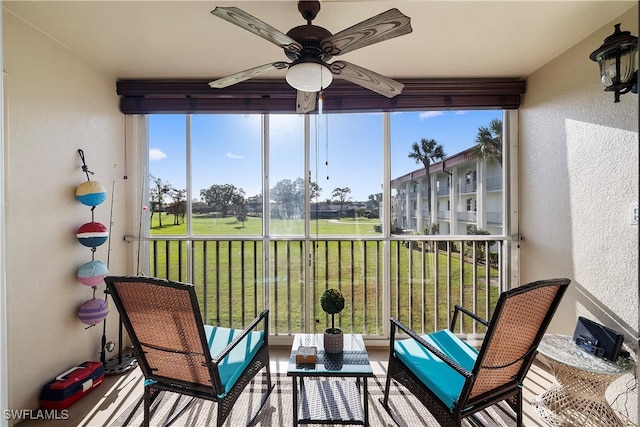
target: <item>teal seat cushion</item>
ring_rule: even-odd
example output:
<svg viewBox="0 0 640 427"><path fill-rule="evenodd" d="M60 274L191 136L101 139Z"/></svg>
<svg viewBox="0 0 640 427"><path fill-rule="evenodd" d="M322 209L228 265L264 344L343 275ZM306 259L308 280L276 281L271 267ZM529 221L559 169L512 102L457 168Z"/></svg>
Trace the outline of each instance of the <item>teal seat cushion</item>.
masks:
<svg viewBox="0 0 640 427"><path fill-rule="evenodd" d="M453 410L464 384L464 377L412 338L396 341L394 351L397 357L448 407ZM472 371L478 351L468 344L460 339L448 330L441 330L421 337L425 340L467 370Z"/></svg>
<svg viewBox="0 0 640 427"><path fill-rule="evenodd" d="M256 355L264 341L264 331L253 331L248 334L226 357L222 359L218 366L221 382L226 392L221 397L227 394L231 389L255 355ZM234 329L205 325L204 328L210 351L212 358L217 355L238 336L245 331L238 329Z"/></svg>

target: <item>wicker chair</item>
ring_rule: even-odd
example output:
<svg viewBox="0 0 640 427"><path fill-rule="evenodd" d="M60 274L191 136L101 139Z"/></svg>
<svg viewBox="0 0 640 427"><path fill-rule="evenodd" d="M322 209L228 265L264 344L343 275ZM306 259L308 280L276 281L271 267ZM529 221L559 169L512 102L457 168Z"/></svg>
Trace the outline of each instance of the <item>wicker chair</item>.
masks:
<svg viewBox="0 0 640 427"><path fill-rule="evenodd" d="M260 403L247 424L251 423L265 403L273 388L270 377L268 347L268 310L265 310L244 329L233 329L204 325L193 285L146 277L121 277L109 276L104 279L132 342L137 359L145 378L144 387L144 426L148 426L150 419L150 407L160 391L171 391L192 397L181 408L177 409L165 423L170 424L196 397L217 402L217 426L221 426L229 415L235 402L246 386L262 368L266 368L267 386Z"/></svg>
<svg viewBox="0 0 640 427"><path fill-rule="evenodd" d="M570 282L568 279L554 279L530 283L502 293L498 301L490 323L459 306L455 307L450 329L419 336L396 319L391 318L390 357L385 392L380 402L398 425L402 425L401 421L389 406L389 390L392 379L403 385L420 400L442 426L461 426L464 418L469 417L475 420L475 413L504 400L516 412L517 426L522 426L522 383L537 352L537 347L554 313ZM479 351L453 334L459 312L468 315L487 327L485 338ZM410 338L395 341L397 328L405 332Z"/></svg>

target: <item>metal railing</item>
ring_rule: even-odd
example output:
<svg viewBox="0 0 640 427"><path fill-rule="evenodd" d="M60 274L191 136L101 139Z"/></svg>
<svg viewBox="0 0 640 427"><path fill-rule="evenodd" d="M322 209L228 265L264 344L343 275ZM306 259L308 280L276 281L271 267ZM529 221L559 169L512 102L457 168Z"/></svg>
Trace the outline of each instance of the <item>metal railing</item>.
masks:
<svg viewBox="0 0 640 427"><path fill-rule="evenodd" d="M486 215L488 224L497 225L502 225L503 223L503 216L502 212L487 212Z"/></svg>
<svg viewBox="0 0 640 427"><path fill-rule="evenodd" d="M456 216L459 221L468 222L476 222L477 218L477 212L473 211L462 211L456 213Z"/></svg>
<svg viewBox="0 0 640 427"><path fill-rule="evenodd" d="M472 182L470 183L460 183L458 186L458 190L460 194L466 194L475 193L477 190L477 182Z"/></svg>
<svg viewBox="0 0 640 427"><path fill-rule="evenodd" d="M499 177L490 177L486 179L486 187L487 191L498 191L503 189L503 180L501 176L497 176Z"/></svg>
<svg viewBox="0 0 640 427"><path fill-rule="evenodd" d="M450 189L448 185L447 186L443 186L438 188L436 191L437 195L440 196L448 196L450 191Z"/></svg>
<svg viewBox="0 0 640 427"><path fill-rule="evenodd" d="M448 326L454 305L460 304L489 319L503 285L502 269L504 252L504 236L472 236L402 236L389 239L333 238L310 240L291 238L266 240L259 238L184 238L152 237L149 242L151 275L195 284L204 322L229 327L245 327L265 306L270 308L270 332L275 335L289 335L301 332L320 333L330 324L331 318L320 309L320 296L328 287L342 290L346 301L345 308L336 318L336 323L346 332L362 334L369 337L384 336L389 316L396 317L420 333L428 333ZM460 322L459 333L476 333L477 324ZM385 265L386 255L390 262Z"/></svg>

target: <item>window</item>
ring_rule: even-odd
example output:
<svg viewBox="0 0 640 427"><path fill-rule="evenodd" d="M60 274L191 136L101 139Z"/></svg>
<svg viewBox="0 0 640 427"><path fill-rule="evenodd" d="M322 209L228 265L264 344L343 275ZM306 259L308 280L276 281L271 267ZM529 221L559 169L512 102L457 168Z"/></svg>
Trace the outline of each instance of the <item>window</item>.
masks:
<svg viewBox="0 0 640 427"><path fill-rule="evenodd" d="M352 303L350 316L341 317L345 327L358 333L379 334L383 328L380 319L392 311L387 304L401 304L400 284L425 279L415 270L421 252L408 250L427 246L421 234L459 235L482 229L496 235L506 234L502 222L488 221L488 212L501 215L505 210L507 189L493 189L489 195L464 191L467 184L474 184L483 161L469 155L479 128L506 114L500 110L460 112L347 113L318 115L276 114L202 114L148 115L149 161L139 169L150 177L145 203L148 207L148 269L143 266L140 271L201 286L203 316L213 321L225 318L231 326L245 321L237 317L266 306L271 307L272 333L321 332L324 316L319 310L318 298L326 287L341 287ZM414 144L425 139L432 139L442 146L443 157L431 159L428 171L421 159L410 156ZM398 287L390 290L390 301L381 301L383 287L390 283L398 277ZM493 164L490 176L506 176L502 166ZM435 246L444 251L448 244L444 241ZM445 207L449 213L430 211Z"/></svg>
<svg viewBox="0 0 640 427"><path fill-rule="evenodd" d="M303 115L209 114L185 115L149 115L150 224L152 234L291 236L320 235L359 235L381 230L384 181L384 113L371 114L341 114L309 115L307 125ZM480 160L463 156L474 145L478 128L501 116L501 110L459 112L403 112L389 115L390 137L391 226L424 231L427 222L454 219L430 214L431 207L445 202L450 211L453 193L438 191L458 175L465 183L458 188L461 195L476 192L476 164ZM410 156L413 144L424 139L433 139L446 154L443 158L431 158L429 171L432 179L426 178L422 159ZM461 202L467 212L488 211L499 214L504 204L503 192L494 190L479 207L476 198L466 198ZM493 176L500 174L495 162L491 165ZM486 228L487 224L477 223L478 228ZM492 229L492 233L500 233L502 229ZM420 181L420 197L415 196L419 186ZM264 128L269 132L263 141Z"/></svg>
<svg viewBox="0 0 640 427"><path fill-rule="evenodd" d="M392 225L398 227L409 222L410 228L424 232L425 229L438 229L440 234L467 234L463 224L475 222L478 228L487 229L486 215L467 215L466 212L488 211L501 212L505 203L505 194L503 190L497 191L490 197L467 197L477 192L477 169L480 164L490 164L490 159L475 158L470 149L475 146L480 127L488 127L493 120L504 121L503 112L498 110L480 110L478 111L454 111L398 112L390 115L391 151L391 163ZM415 188L414 180L421 182L421 215L410 219L411 212L402 211L403 199L400 195L405 191L409 192ZM436 147L440 145L445 155L441 158L422 152L422 140L435 141L436 145L430 148L434 152ZM439 206L435 201L446 203L448 211L453 207L460 212L446 216L430 212L433 206ZM495 176L502 176L504 170L496 161L491 173ZM488 230L493 234L502 234L502 227L492 227ZM425 156L429 159L427 178L427 169L422 160ZM478 207L476 199L488 200ZM412 155L416 143L419 151L418 155ZM455 188L450 187L454 182Z"/></svg>
<svg viewBox="0 0 640 427"><path fill-rule="evenodd" d="M370 235L381 226L380 208L382 204L383 176L383 113L370 113L368 114L336 114L314 115L310 117L310 169L309 173L311 185L310 193L311 225L310 235Z"/></svg>
<svg viewBox="0 0 640 427"><path fill-rule="evenodd" d="M261 124L259 115L191 115L190 140L191 175L190 173L192 209L192 231L194 235L210 235L261 234L262 225L261 150Z"/></svg>
<svg viewBox="0 0 640 427"><path fill-rule="evenodd" d="M302 116L294 115L274 115L269 117L268 135L269 171L268 177L269 197L268 203L269 217L268 235L292 236L296 235L301 236L305 233L304 222L306 213L305 192L305 142L304 121Z"/></svg>
<svg viewBox="0 0 640 427"><path fill-rule="evenodd" d="M476 182L476 171L474 170L472 171L468 171L465 177L466 183L467 184L472 184Z"/></svg>

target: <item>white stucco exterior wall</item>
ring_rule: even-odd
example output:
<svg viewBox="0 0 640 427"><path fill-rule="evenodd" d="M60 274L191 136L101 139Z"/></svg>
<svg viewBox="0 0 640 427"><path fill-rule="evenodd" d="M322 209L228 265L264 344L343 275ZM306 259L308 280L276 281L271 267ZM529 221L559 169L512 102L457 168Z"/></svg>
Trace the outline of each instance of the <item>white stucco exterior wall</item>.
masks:
<svg viewBox="0 0 640 427"><path fill-rule="evenodd" d="M77 311L81 304L92 297L92 288L81 285L76 276L78 267L92 259L91 250L77 242L76 233L79 226L91 220L91 209L75 200L75 187L86 180L77 150L83 149L93 179L102 183L107 190L107 201L95 208L95 220L111 228L109 267L112 274L124 274L124 196L123 192L124 116L119 112L114 77L105 74L72 52L4 10L2 23L4 42L4 87L6 98L5 167L6 261L8 337L8 405L10 409L36 409L41 388L48 380L76 364L100 358L102 323L88 329L77 319ZM107 325L107 340L117 340L117 313L112 306ZM95 258L107 264L109 243L97 248ZM96 298L104 298L104 284L97 288ZM114 195L113 215L110 219L111 201Z"/></svg>
<svg viewBox="0 0 640 427"><path fill-rule="evenodd" d="M570 288L550 327L551 332L572 334L578 316L585 316L624 333L628 344L634 345L638 332L638 226L630 224L630 203L638 203L638 94L623 94L620 102L614 104L612 92L604 92L599 79L597 64L589 59L589 54L601 45L604 39L613 32L615 23L622 22L622 29L638 35L638 5L575 46L528 77L527 89L520 113L520 231L525 240L521 244L521 277L523 283L543 278L567 277L573 280ZM637 424L637 390L626 406ZM612 398L627 387L624 382L609 390Z"/></svg>

